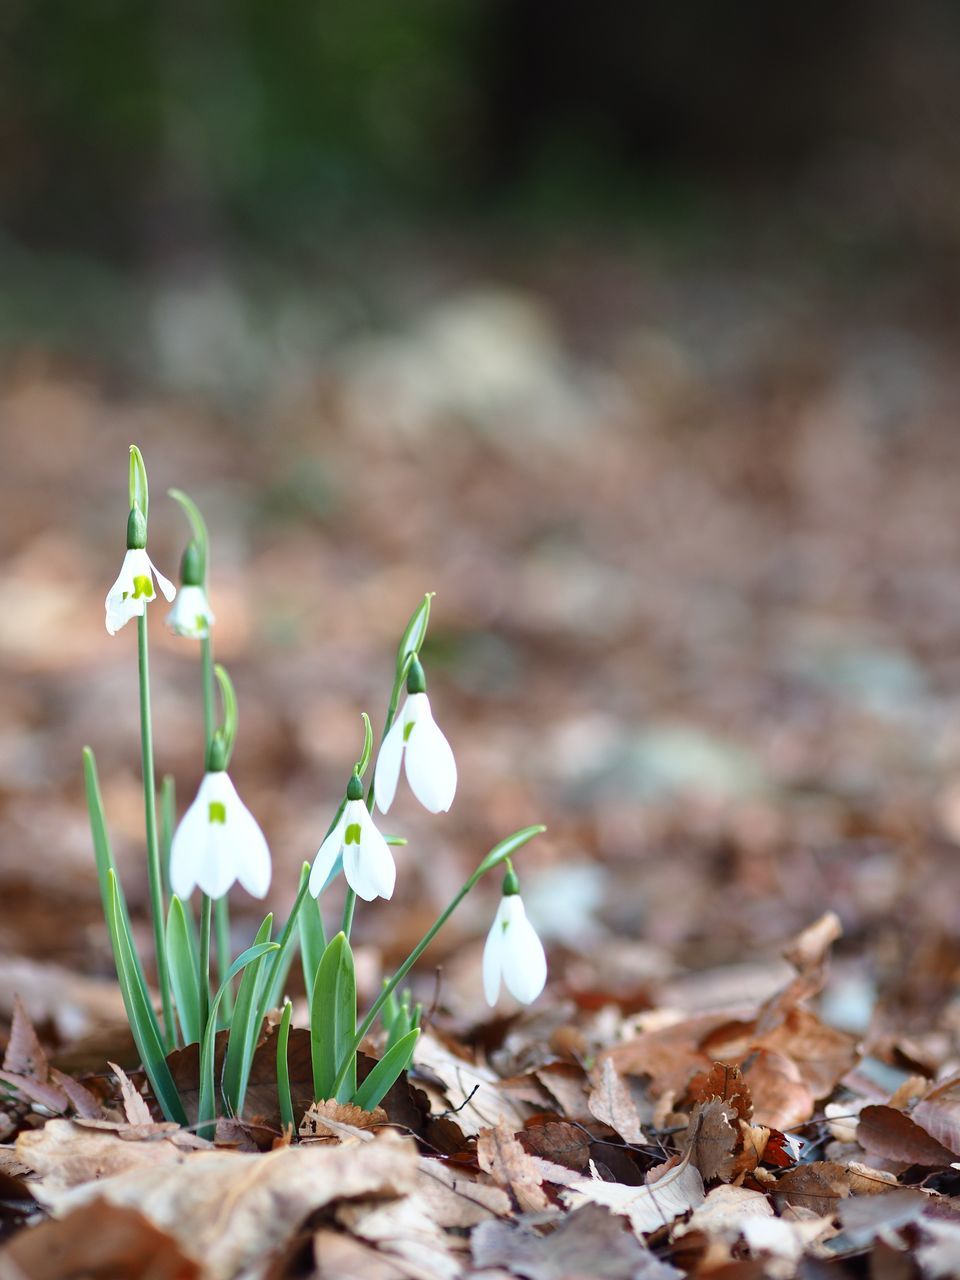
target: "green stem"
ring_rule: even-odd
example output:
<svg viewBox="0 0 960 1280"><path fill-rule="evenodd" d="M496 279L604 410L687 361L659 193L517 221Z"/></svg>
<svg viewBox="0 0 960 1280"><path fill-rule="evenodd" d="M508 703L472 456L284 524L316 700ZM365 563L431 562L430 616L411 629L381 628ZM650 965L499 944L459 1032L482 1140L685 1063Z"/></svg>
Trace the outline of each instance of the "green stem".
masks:
<svg viewBox="0 0 960 1280"><path fill-rule="evenodd" d="M206 1029L209 1012L210 994L210 951L211 929L211 898L205 894L201 894L201 907L199 933L200 952L199 967L200 1027Z"/></svg>
<svg viewBox="0 0 960 1280"><path fill-rule="evenodd" d="M308 891L309 877L303 877L299 890L278 941L278 949L272 961L269 974L264 986L264 991L268 999L273 987L277 972L277 967L282 961L293 930L296 925L300 908Z"/></svg>
<svg viewBox="0 0 960 1280"><path fill-rule="evenodd" d="M168 972L164 923L166 916L157 825L156 793L150 698L147 618L145 610L138 619L138 645L141 739L148 876L153 924L158 982L161 996L165 1047L169 1052L174 1046L174 1021Z"/></svg>
<svg viewBox="0 0 960 1280"><path fill-rule="evenodd" d="M352 925L356 901L356 894L354 890L348 887L345 899L343 913L341 930L349 940Z"/></svg>
<svg viewBox="0 0 960 1280"><path fill-rule="evenodd" d="M201 661L205 738L205 754L209 750L216 727L215 714L215 680L211 638L208 634L201 637ZM229 901L225 895L215 901L214 914L218 981L222 985L225 981L231 962ZM225 1019L229 1023L233 1002L233 988L228 986L221 1000Z"/></svg>

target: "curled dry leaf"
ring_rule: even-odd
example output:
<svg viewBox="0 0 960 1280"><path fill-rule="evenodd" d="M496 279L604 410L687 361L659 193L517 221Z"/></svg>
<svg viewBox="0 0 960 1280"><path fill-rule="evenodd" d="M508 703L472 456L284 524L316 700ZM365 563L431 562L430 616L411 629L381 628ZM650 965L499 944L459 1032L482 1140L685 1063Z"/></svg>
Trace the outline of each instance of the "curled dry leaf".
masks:
<svg viewBox="0 0 960 1280"><path fill-rule="evenodd" d="M150 1168L180 1165L188 1154L173 1142L164 1131L153 1141L122 1141L115 1125L107 1127L107 1122L87 1122L83 1124L63 1119L52 1119L40 1130L25 1131L17 1138L16 1151L18 1159L40 1177L40 1181L31 1185L42 1203L53 1204L68 1189L93 1181Z"/></svg>
<svg viewBox="0 0 960 1280"><path fill-rule="evenodd" d="M904 1166L918 1165L930 1168L948 1167L955 1156L908 1115L890 1106L869 1105L861 1109L856 1139L869 1155L891 1161Z"/></svg>
<svg viewBox="0 0 960 1280"><path fill-rule="evenodd" d="M406 1274L419 1280L452 1280L461 1273L461 1264L451 1251L451 1242L430 1214L428 1203L414 1191L400 1198L386 1202L352 1202L339 1205L334 1211L337 1221L355 1236L377 1246L381 1257L395 1261Z"/></svg>
<svg viewBox="0 0 960 1280"><path fill-rule="evenodd" d="M754 1118L757 1123L783 1131L803 1123L812 1117L815 1107L814 1095L802 1078L800 1069L792 1058L772 1050L758 1050L745 1066L745 1078L749 1085L754 1102Z"/></svg>
<svg viewBox="0 0 960 1280"><path fill-rule="evenodd" d="M503 1222L487 1222L474 1231L471 1240L474 1264L483 1270L498 1267L529 1280L568 1280L572 1277L591 1277L595 1280L679 1280L682 1273L658 1259L634 1237L624 1231L622 1223L606 1209L596 1204L586 1204L568 1215L557 1228L548 1234L539 1235L528 1228Z"/></svg>
<svg viewBox="0 0 960 1280"><path fill-rule="evenodd" d="M132 1125L152 1125L154 1121L146 1102L122 1068L111 1061L109 1067L116 1077L120 1086L124 1111L127 1121Z"/></svg>
<svg viewBox="0 0 960 1280"><path fill-rule="evenodd" d="M704 1201L703 1181L698 1170L686 1156L677 1163L668 1163L656 1171L660 1176L639 1187L602 1181L596 1173L595 1167L591 1165L593 1177L579 1181L572 1187L560 1193L563 1200L571 1209L586 1203L600 1204L628 1218L634 1231L641 1233L656 1230Z"/></svg>
<svg viewBox="0 0 960 1280"><path fill-rule="evenodd" d="M820 1161L796 1167L780 1177L774 1190L775 1200L781 1205L794 1205L820 1216L832 1216L837 1212L840 1201L852 1194L865 1195L882 1194L897 1186L896 1179L891 1176L855 1163L844 1165L834 1161Z"/></svg>
<svg viewBox="0 0 960 1280"><path fill-rule="evenodd" d="M458 1171L451 1165L431 1158L421 1157L417 1186L419 1195L429 1206L436 1221L443 1227L457 1229L469 1228L494 1217L505 1217L511 1210L510 1197L503 1189L478 1180Z"/></svg>
<svg viewBox="0 0 960 1280"><path fill-rule="evenodd" d="M375 1131L389 1123L386 1112L379 1107L372 1111L366 1111L352 1104L343 1104L331 1099L312 1103L304 1115L299 1127L299 1135L302 1141L325 1142L348 1139L367 1141L372 1139Z"/></svg>
<svg viewBox="0 0 960 1280"><path fill-rule="evenodd" d="M488 1174L501 1186L509 1189L522 1211L539 1210L544 1209L549 1201L542 1187L542 1179L534 1160L524 1149L517 1137L505 1123L501 1122L495 1128L480 1131L477 1143L477 1158L481 1169Z"/></svg>
<svg viewBox="0 0 960 1280"><path fill-rule="evenodd" d="M912 1119L936 1140L951 1151L955 1157L960 1155L960 1077L954 1077L933 1089L917 1104L912 1113Z"/></svg>
<svg viewBox="0 0 960 1280"><path fill-rule="evenodd" d="M525 1151L534 1156L582 1173L586 1172L590 1158L590 1141L588 1135L579 1127L560 1121L549 1121L545 1123L530 1122L517 1136Z"/></svg>
<svg viewBox="0 0 960 1280"><path fill-rule="evenodd" d="M691 1080L688 1086L687 1095L691 1102L704 1102L714 1097L729 1103L741 1120L749 1121L753 1112L753 1104L750 1090L743 1077L741 1069L738 1065L721 1062L715 1062L709 1070L698 1073Z"/></svg>
<svg viewBox="0 0 960 1280"><path fill-rule="evenodd" d="M425 1031L418 1040L414 1075L415 1083L428 1094L434 1114L455 1110L457 1123L465 1136L473 1136L500 1120L515 1131L523 1127L525 1114L501 1087L500 1078L488 1067L479 1063L472 1063L458 1056L429 1031ZM430 1080L431 1076L437 1081L438 1089Z"/></svg>
<svg viewBox="0 0 960 1280"><path fill-rule="evenodd" d="M734 1166L734 1153L740 1137L735 1109L729 1104L715 1098L706 1102L697 1104L691 1116L684 1144L685 1150L705 1181L730 1181Z"/></svg>
<svg viewBox="0 0 960 1280"><path fill-rule="evenodd" d="M283 1146L269 1153L255 1155L213 1149L188 1153L176 1164L143 1165L87 1185L46 1192L45 1199L57 1216L87 1207L97 1198L138 1209L157 1227L175 1237L189 1257L204 1260L204 1280L228 1280L262 1266L264 1259L283 1246L310 1213L341 1200L397 1197L412 1192L417 1181L418 1159L415 1143L387 1129L367 1144ZM118 1147L163 1147L164 1143L117 1144Z"/></svg>
<svg viewBox="0 0 960 1280"><path fill-rule="evenodd" d="M3 1061L3 1070L18 1076L28 1077L42 1083L49 1079L49 1064L36 1032L25 1010L19 995L14 995L13 1010L10 1035Z"/></svg>
<svg viewBox="0 0 960 1280"><path fill-rule="evenodd" d="M625 1141L632 1144L643 1144L646 1140L642 1130L636 1105L626 1083L619 1075L611 1058L604 1057L591 1074L593 1085L588 1101L589 1109L595 1118L608 1125Z"/></svg>
<svg viewBox="0 0 960 1280"><path fill-rule="evenodd" d="M50 1067L50 1080L65 1093L75 1112L80 1116L86 1119L97 1119L103 1117L104 1109L98 1098L82 1084L54 1067Z"/></svg>

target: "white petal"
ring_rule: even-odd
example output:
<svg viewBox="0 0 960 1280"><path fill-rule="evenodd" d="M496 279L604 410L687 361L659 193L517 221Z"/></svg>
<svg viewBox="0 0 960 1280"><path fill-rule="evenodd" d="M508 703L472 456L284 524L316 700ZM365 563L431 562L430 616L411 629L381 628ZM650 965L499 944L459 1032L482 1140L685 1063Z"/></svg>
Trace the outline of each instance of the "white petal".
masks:
<svg viewBox="0 0 960 1280"><path fill-rule="evenodd" d="M406 710L406 703L403 710L396 720L382 743L375 770L374 789L376 804L382 813L387 813L393 802L398 782L404 747L404 729Z"/></svg>
<svg viewBox="0 0 960 1280"><path fill-rule="evenodd" d="M207 781L207 776L202 781L196 797L184 815L175 832L171 848L170 877L171 889L182 900L188 898L197 884L199 867L205 862L208 826Z"/></svg>
<svg viewBox="0 0 960 1280"><path fill-rule="evenodd" d="M501 979L503 943L503 918L505 899L502 899L485 943L482 962L482 971L484 992L487 1003L492 1007L496 1004L499 994Z"/></svg>
<svg viewBox="0 0 960 1280"><path fill-rule="evenodd" d="M197 886L212 899L218 899L224 896L232 886L236 877L234 866L234 851L223 823L208 821L205 844L197 870Z"/></svg>
<svg viewBox="0 0 960 1280"><path fill-rule="evenodd" d="M405 769L408 782L418 801L431 813L447 812L453 802L457 785L457 770L454 756L448 741L433 719L425 694L421 694L424 701L406 743Z"/></svg>
<svg viewBox="0 0 960 1280"><path fill-rule="evenodd" d="M172 602L176 594L176 589L172 582L159 572L147 556L147 563L155 576L158 584L164 596L168 602Z"/></svg>
<svg viewBox="0 0 960 1280"><path fill-rule="evenodd" d="M343 846L343 838L346 822L346 810L333 829L324 840L317 853L309 879L309 892L317 899L325 886Z"/></svg>
<svg viewBox="0 0 960 1280"><path fill-rule="evenodd" d="M119 574L107 595L105 601L106 618L105 623L108 633L113 635L132 618L143 613L145 605L144 597L133 599L134 586L133 581L139 562L135 551L128 550L125 554Z"/></svg>
<svg viewBox="0 0 960 1280"><path fill-rule="evenodd" d="M344 845L344 872L349 885L364 901L371 901L377 897L391 898L395 887L396 869L392 853L384 838L378 830L362 801L356 801L357 808L351 816L351 820L358 821L361 829L359 845L355 843Z"/></svg>
<svg viewBox="0 0 960 1280"><path fill-rule="evenodd" d="M537 998L545 986L547 974L546 958L543 946L534 928L527 918L519 895L512 895L503 901L509 915L508 924L503 933L502 965L504 982L513 996L522 1003L529 1004Z"/></svg>
<svg viewBox="0 0 960 1280"><path fill-rule="evenodd" d="M186 585L178 592L175 603L167 615L166 624L177 635L193 638L199 638L209 634L209 627L215 620L203 588L197 585Z"/></svg>
<svg viewBox="0 0 960 1280"><path fill-rule="evenodd" d="M244 889L256 898L264 898L268 892L271 880L271 861L269 849L265 836L253 815L237 796L227 809L226 838L231 843L234 875Z"/></svg>

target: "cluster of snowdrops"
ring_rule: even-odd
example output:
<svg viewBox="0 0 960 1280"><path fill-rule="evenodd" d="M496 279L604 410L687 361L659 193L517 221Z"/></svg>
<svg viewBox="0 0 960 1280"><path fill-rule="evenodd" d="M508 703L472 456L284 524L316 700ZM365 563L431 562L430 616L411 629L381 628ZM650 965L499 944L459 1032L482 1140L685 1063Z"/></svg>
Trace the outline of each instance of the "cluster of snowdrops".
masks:
<svg viewBox="0 0 960 1280"><path fill-rule="evenodd" d="M285 992L294 955L300 951L309 1012L314 1097L374 1108L413 1059L422 1013L400 984L456 907L484 875L500 866L504 872L501 900L483 954L483 984L488 1003L496 1003L502 980L517 1000L527 1003L538 997L547 979L544 950L524 911L511 856L543 828L528 827L501 841L481 862L383 989L358 1026L356 984L350 939L356 900L390 899L397 875L391 846L405 841L380 832L373 815L390 811L403 771L414 797L432 814L449 810L458 784L453 751L433 715L420 656L429 623L431 595L425 595L409 620L398 647L393 685L371 782L364 783L375 745L369 716L363 712L364 740L341 801L312 863L305 861L293 906L275 937L273 916L268 913L249 947L233 959L227 894L236 882L253 897L265 898L272 878L267 838L233 786L228 771L239 719L234 687L225 669L214 661L208 588L210 548L207 526L195 502L179 489L169 491L186 515L192 532L182 558L180 591L155 568L147 553L149 490L142 455L130 446L126 552L120 572L106 599L106 630L113 636L135 618L137 626L146 848L159 1009L148 986L111 849L93 752L84 750L85 780L101 894L120 985L134 1038L159 1106L168 1119L186 1125L188 1117L167 1060L177 1046L199 1044L200 1083L197 1122L201 1133L211 1133L218 1114L241 1115L254 1054L269 1012L281 1010L275 1033L278 1094L282 1122L289 1127L294 1121L287 1057L292 1005ZM175 634L199 642L198 686L205 731L205 761L198 793L178 824L172 779L157 789L153 758L147 605L156 599L157 587L172 606L166 621ZM340 930L328 939L320 906L324 891L342 872L347 886ZM383 1055L359 1083L356 1051L379 1017L384 1025ZM218 1052L218 1033L226 1038L225 1052Z"/></svg>

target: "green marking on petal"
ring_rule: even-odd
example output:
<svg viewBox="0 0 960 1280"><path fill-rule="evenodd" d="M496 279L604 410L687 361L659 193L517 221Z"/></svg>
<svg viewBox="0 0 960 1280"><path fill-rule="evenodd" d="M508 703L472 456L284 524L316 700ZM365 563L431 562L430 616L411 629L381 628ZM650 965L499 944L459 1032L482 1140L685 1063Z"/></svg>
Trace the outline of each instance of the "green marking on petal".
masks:
<svg viewBox="0 0 960 1280"><path fill-rule="evenodd" d="M504 933L508 930L510 921L506 919L501 922L502 933Z"/></svg>
<svg viewBox="0 0 960 1280"><path fill-rule="evenodd" d="M361 827L359 823L350 823L347 827L345 835L345 845L355 844L359 845L361 837Z"/></svg>
<svg viewBox="0 0 960 1280"><path fill-rule="evenodd" d="M226 808L225 804L219 801L213 801L208 804L209 820L210 824L215 823L225 824L226 820Z"/></svg>
<svg viewBox="0 0 960 1280"><path fill-rule="evenodd" d="M415 721L411 721L403 727L403 739L404 743L408 742L409 738L416 723Z"/></svg>
<svg viewBox="0 0 960 1280"><path fill-rule="evenodd" d="M136 575L133 579L134 590L132 598L136 599L143 597L148 600L152 599L153 595L153 587L151 579L148 575Z"/></svg>

